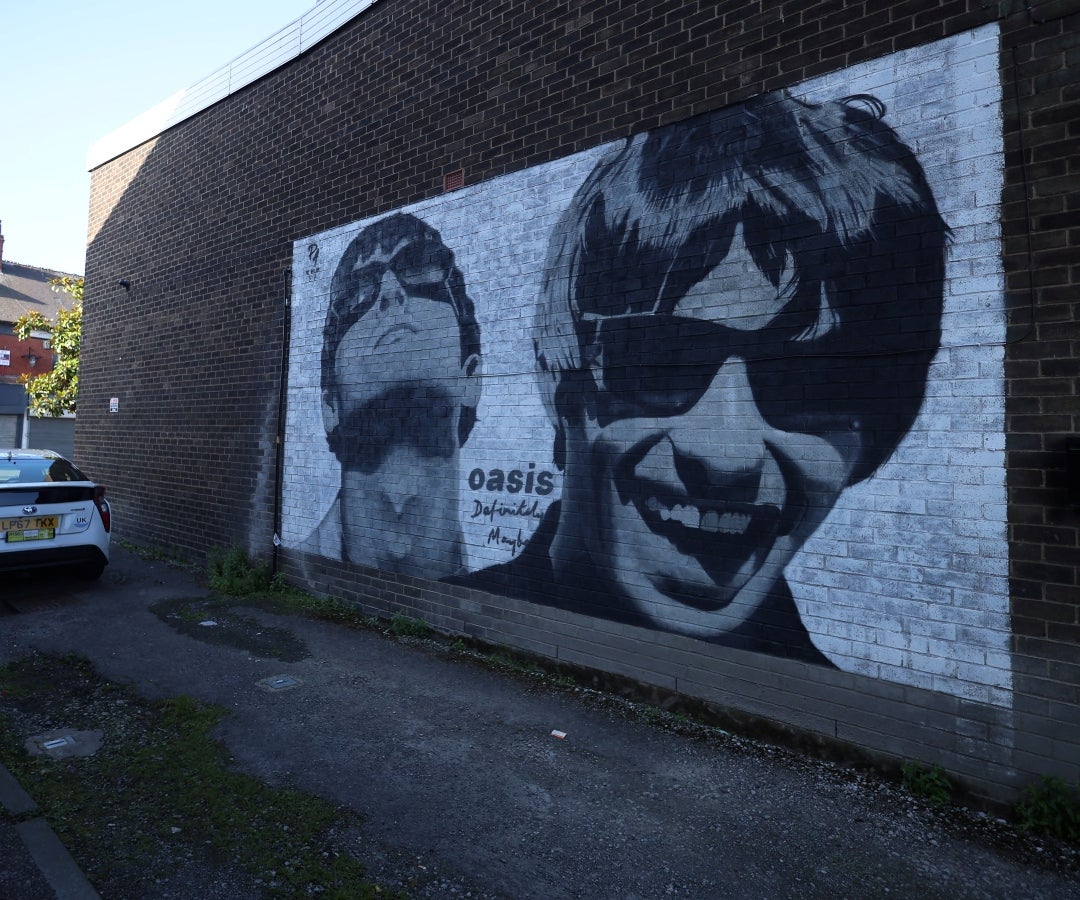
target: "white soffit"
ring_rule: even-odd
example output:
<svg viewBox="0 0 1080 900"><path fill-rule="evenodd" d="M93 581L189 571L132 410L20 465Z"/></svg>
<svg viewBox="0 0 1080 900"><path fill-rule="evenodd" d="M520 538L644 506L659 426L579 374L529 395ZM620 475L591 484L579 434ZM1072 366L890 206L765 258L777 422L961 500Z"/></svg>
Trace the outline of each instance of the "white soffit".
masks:
<svg viewBox="0 0 1080 900"><path fill-rule="evenodd" d="M374 0L322 0L314 8L222 67L190 87L180 91L89 146L86 168L90 171L167 130L296 58L378 1Z"/></svg>

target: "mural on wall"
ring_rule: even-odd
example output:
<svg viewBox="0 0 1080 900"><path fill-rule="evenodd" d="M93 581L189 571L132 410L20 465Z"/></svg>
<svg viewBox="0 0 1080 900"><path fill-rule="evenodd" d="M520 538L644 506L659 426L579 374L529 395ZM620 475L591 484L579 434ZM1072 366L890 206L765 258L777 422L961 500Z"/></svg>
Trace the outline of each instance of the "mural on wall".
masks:
<svg viewBox="0 0 1080 900"><path fill-rule="evenodd" d="M297 242L294 293L282 534L287 547L382 570L469 585L500 595L735 647L800 659L1004 705L1010 684L1003 473L1001 347L1004 325L997 219L1002 166L996 30L988 27L558 161Z"/></svg>
<svg viewBox="0 0 1080 900"><path fill-rule="evenodd" d="M553 457L564 474L562 500L521 555L508 565L479 572L466 583L580 611L756 650L827 662L807 636L782 571L848 485L869 477L908 432L922 402L928 368L939 343L947 230L916 158L883 121L884 107L871 95L814 105L779 92L721 112L636 137L599 160L552 233L534 331L542 399L557 433Z"/></svg>
<svg viewBox="0 0 1080 900"><path fill-rule="evenodd" d="M304 553L370 566L393 573L442 578L464 570L463 536L459 522L459 452L475 422L480 386L480 336L473 305L451 252L435 230L413 215L396 214L363 228L343 253L333 274L322 340L321 405L328 446L340 464L341 487L330 509L302 546Z"/></svg>

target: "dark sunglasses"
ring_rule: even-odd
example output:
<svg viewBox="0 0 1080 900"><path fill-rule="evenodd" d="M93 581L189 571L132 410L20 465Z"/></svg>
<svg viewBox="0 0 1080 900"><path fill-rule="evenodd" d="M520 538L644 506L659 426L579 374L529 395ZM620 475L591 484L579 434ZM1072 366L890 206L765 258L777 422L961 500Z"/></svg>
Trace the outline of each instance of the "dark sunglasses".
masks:
<svg viewBox="0 0 1080 900"><path fill-rule="evenodd" d="M393 273L409 295L453 305L448 282L452 259L448 251L418 244L411 244L402 248L388 261L372 261L355 270L352 275L352 284L358 307L365 310L374 303L379 294L383 278L388 271ZM385 311L386 303L385 298L381 306Z"/></svg>
<svg viewBox="0 0 1080 900"><path fill-rule="evenodd" d="M740 330L706 320L668 315L646 314L596 318L594 341L585 347L586 361L594 374L596 410L601 425L625 418L678 416L689 412L705 395L725 362L735 355L744 361L756 405L764 418L779 429L812 433L846 425L860 403L850 393L851 384L866 380L867 357L824 353L820 342L796 340L800 327L771 326L758 330Z"/></svg>

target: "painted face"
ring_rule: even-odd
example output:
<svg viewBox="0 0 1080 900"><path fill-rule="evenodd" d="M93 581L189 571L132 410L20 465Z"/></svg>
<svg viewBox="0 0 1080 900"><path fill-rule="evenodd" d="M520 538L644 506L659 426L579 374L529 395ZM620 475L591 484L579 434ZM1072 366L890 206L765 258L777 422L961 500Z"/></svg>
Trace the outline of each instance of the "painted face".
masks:
<svg viewBox="0 0 1080 900"><path fill-rule="evenodd" d="M476 360L461 361L459 328L446 284L446 267L419 254L415 245L402 242L389 251L379 251L358 263L355 282L370 307L347 331L336 350L336 396L327 399L326 421L340 430L339 458L342 463L342 519L345 556L351 561L399 573L437 578L452 574L461 565L457 459L459 418L463 404L476 405L469 398Z"/></svg>
<svg viewBox="0 0 1080 900"><path fill-rule="evenodd" d="M335 361L340 418L346 419L351 408L369 401L395 384L424 380L455 380L461 372L459 328L446 284L446 271L438 262L425 258L415 244L401 242L389 252L380 250L358 263L356 269L358 290L371 305L346 333L338 346Z"/></svg>
<svg viewBox="0 0 1080 900"><path fill-rule="evenodd" d="M836 398L847 385L814 384L806 366L816 346L839 327L834 313L822 299L819 309L794 317L787 313L798 286L790 258L777 286L758 271L738 230L727 258L682 298L670 315L635 315L598 318L592 348L592 409L576 423L564 421L568 451L562 511L593 567L621 599L657 627L701 637L715 636L739 627L760 609L791 557L827 514L845 485L858 453L858 432Z"/></svg>

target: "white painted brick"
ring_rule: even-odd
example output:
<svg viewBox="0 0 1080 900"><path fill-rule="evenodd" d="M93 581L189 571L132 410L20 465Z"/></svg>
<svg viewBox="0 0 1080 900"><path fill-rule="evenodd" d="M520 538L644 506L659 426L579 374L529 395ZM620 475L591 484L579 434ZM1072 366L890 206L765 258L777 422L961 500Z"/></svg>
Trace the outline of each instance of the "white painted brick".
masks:
<svg viewBox="0 0 1080 900"><path fill-rule="evenodd" d="M1007 707L1010 669L1003 639L1008 632L1007 548L1005 529L1002 350L1004 323L998 217L1002 166L996 30L991 27L834 73L800 87L795 92L822 99L865 91L880 95L890 108L887 119L910 145L918 149L943 213L953 227L942 350L933 366L924 410L895 456L876 477L849 490L787 571L811 636L846 671ZM543 274L546 239L570 196L599 155L599 150L430 199L411 208L439 229L456 254L477 307L484 341L485 374L478 426L462 454L462 469L503 467L527 457L539 462L550 457L553 432L536 398L531 363L532 302ZM337 490L337 464L326 455L319 411L318 348L330 269L361 223L314 237L324 241L322 282L294 285L294 326L289 385L288 458L310 459L305 465L286 464L282 533L287 545L296 545L317 523ZM471 568L506 560L474 542L469 547ZM958 669L954 642L964 641Z"/></svg>

